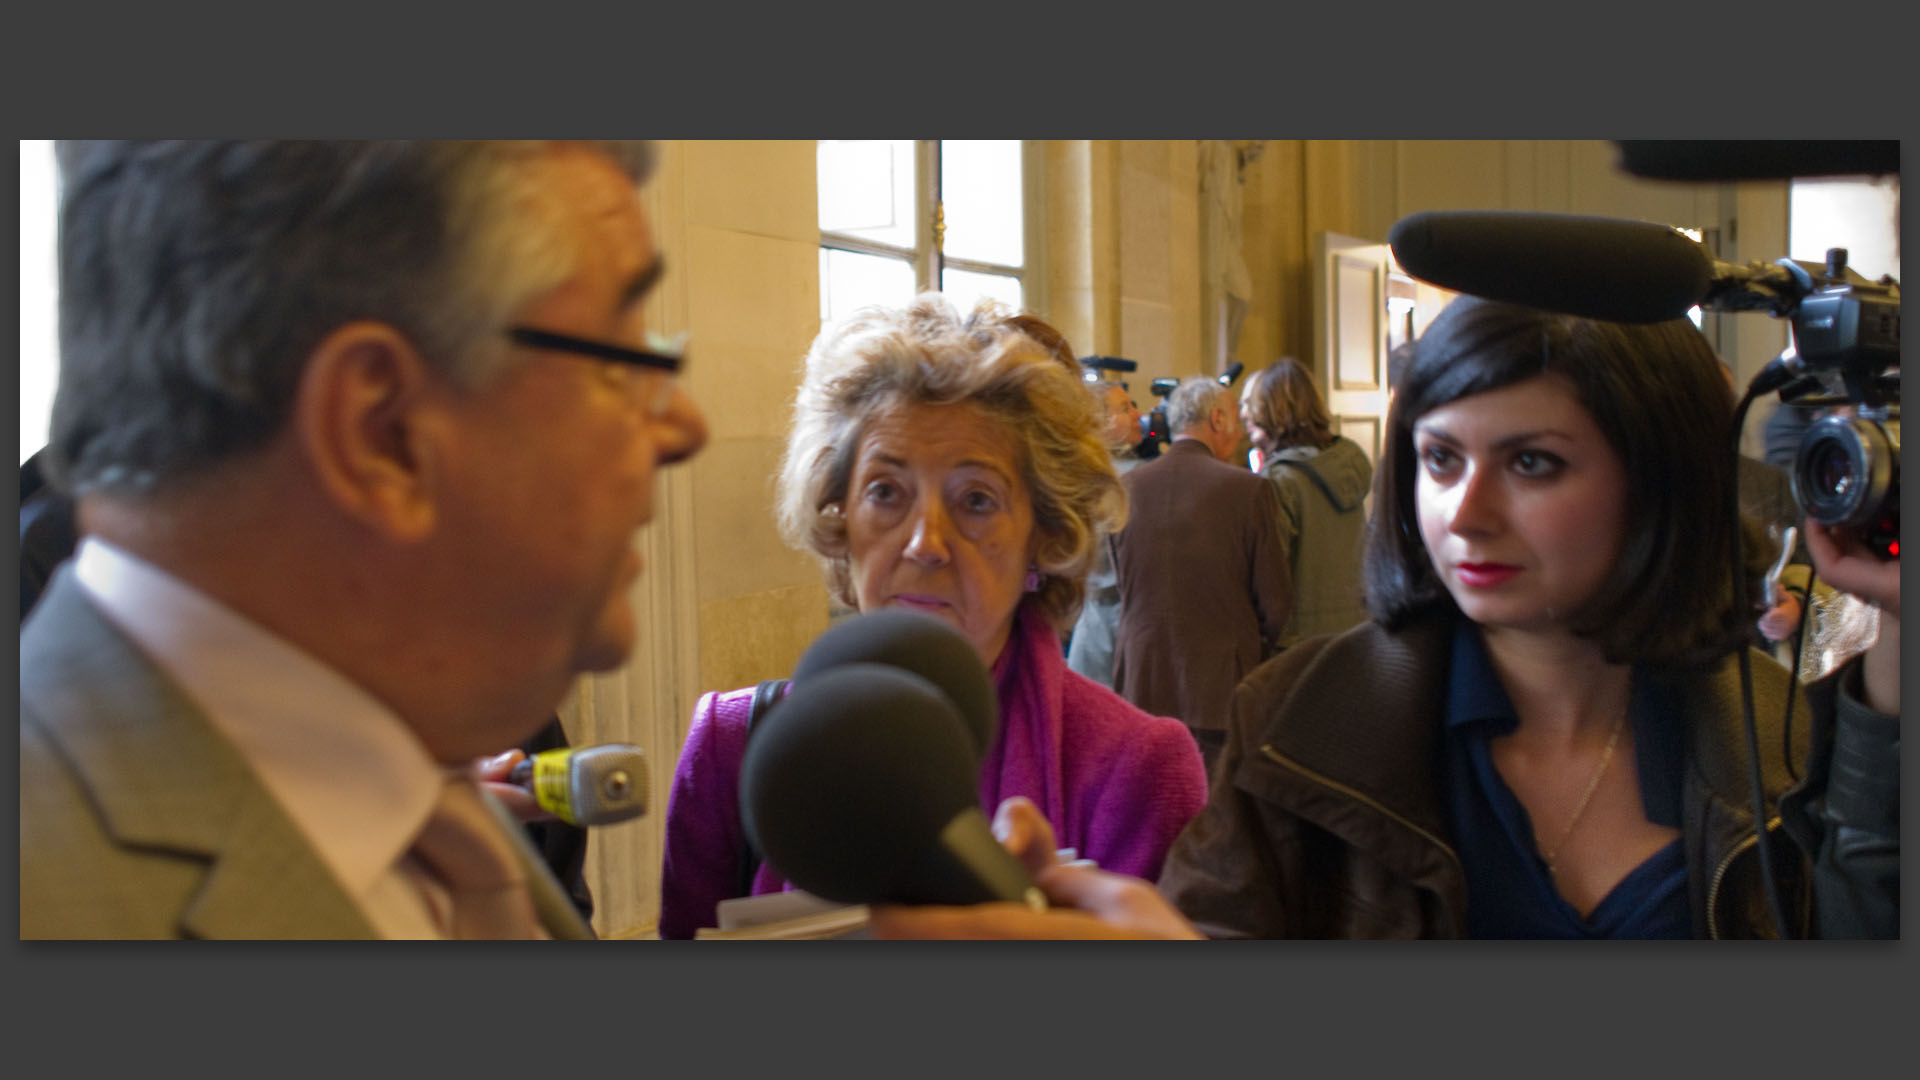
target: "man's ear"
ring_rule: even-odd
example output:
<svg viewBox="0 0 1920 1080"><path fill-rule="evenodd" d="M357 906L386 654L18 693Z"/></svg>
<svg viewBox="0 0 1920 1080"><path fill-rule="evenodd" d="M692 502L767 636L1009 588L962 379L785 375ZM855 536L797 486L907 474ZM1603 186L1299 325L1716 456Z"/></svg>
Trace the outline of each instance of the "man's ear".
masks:
<svg viewBox="0 0 1920 1080"><path fill-rule="evenodd" d="M323 491L343 514L399 542L415 541L430 533L435 517L434 483L436 459L427 412L436 378L412 343L393 326L376 322L354 322L336 328L311 351L296 393L292 421L298 444Z"/></svg>

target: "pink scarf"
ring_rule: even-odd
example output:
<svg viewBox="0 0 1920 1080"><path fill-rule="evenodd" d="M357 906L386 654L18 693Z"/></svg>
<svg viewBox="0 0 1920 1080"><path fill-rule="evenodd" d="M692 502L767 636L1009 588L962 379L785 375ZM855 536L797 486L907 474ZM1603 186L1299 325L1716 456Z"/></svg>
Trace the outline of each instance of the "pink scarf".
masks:
<svg viewBox="0 0 1920 1080"><path fill-rule="evenodd" d="M1068 803L1064 771L1062 705L1064 680L1068 672L1058 636L1032 602L1024 601L1016 612L1014 629L992 669L1001 716L1000 731L983 758L979 790L983 812L991 819L1001 800L1017 794L1028 797L1051 822L1062 844L1071 844L1081 827Z"/></svg>

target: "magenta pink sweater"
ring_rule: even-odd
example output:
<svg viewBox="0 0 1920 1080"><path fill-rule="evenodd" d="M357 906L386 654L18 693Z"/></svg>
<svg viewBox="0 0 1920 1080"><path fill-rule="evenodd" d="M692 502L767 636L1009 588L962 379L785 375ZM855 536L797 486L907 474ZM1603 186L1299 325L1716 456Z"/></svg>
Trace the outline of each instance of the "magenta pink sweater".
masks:
<svg viewBox="0 0 1920 1080"><path fill-rule="evenodd" d="M993 669L1002 714L1000 732L983 759L979 787L981 806L989 818L1003 799L1019 794L1031 799L1052 824L1059 842L1105 869L1155 880L1173 840L1206 802L1206 779L1198 750L1182 722L1142 712L1111 691L1067 669L1056 633L1029 604L1017 614L1015 630ZM668 801L659 931L662 938L690 938L699 927L715 925L716 904L739 893L737 882L741 833L737 789L753 687L725 693L708 692L697 703ZM753 875L752 896L791 887L764 861Z"/></svg>

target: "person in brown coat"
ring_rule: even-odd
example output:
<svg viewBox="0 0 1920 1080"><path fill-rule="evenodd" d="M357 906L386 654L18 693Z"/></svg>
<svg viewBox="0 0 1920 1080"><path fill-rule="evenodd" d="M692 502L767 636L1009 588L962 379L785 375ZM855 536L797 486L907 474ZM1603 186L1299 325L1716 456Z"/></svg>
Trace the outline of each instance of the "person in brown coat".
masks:
<svg viewBox="0 0 1920 1080"><path fill-rule="evenodd" d="M1192 377L1169 397L1169 425L1175 436L1167 452L1123 477L1131 509L1128 525L1110 541L1122 601L1116 648L1115 687L1122 696L1149 713L1179 717L1192 731L1210 770L1223 740L1234 686L1253 668L1273 654L1290 616L1292 586L1278 528L1279 510L1273 486L1261 477L1229 463L1240 434L1233 397L1214 378Z"/></svg>

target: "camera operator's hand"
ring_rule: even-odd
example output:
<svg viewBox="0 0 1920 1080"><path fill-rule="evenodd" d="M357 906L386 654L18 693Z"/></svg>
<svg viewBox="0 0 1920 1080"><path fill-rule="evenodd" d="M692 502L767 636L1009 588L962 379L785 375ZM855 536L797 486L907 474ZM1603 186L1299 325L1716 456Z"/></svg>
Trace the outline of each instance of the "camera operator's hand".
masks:
<svg viewBox="0 0 1920 1080"><path fill-rule="evenodd" d="M1853 595L1897 619L1900 611L1900 564L1898 559L1882 560L1849 530L1833 528L1810 520L1806 523L1805 540L1820 578L1835 588Z"/></svg>
<svg viewBox="0 0 1920 1080"><path fill-rule="evenodd" d="M1899 714L1899 647L1900 565L1898 559L1883 560L1847 529L1833 529L1809 519L1804 530L1806 544L1819 577L1833 587L1856 597L1881 611L1878 636L1863 658L1862 673L1867 705L1889 716Z"/></svg>

